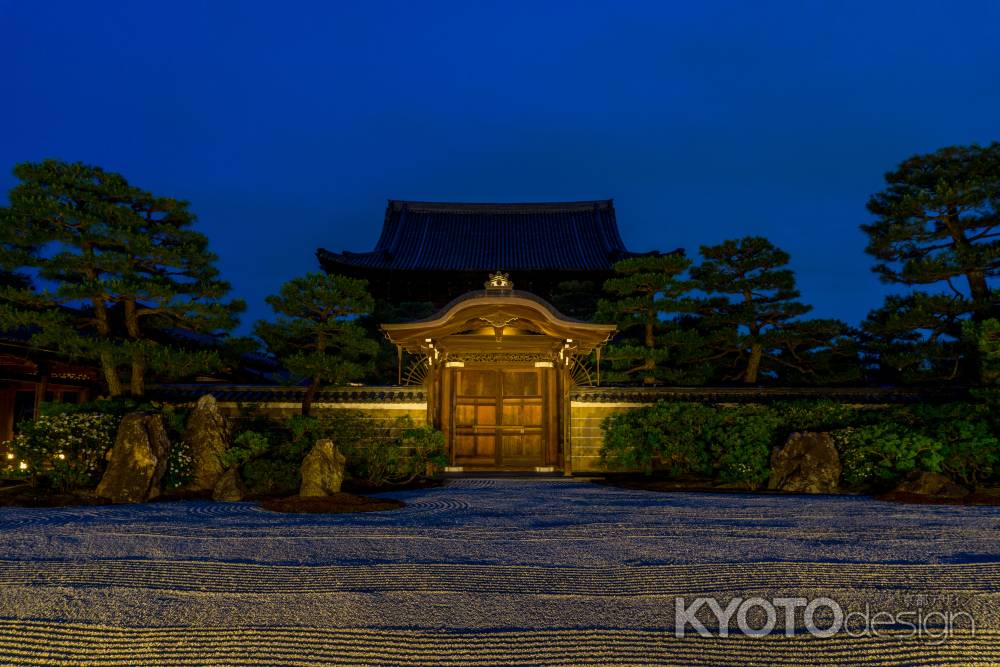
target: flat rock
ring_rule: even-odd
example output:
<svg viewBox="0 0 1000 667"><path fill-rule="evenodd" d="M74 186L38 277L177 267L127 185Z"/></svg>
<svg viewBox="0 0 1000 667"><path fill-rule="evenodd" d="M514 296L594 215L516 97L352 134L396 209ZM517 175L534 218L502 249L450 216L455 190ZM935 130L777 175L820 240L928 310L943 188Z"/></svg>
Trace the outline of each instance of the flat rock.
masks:
<svg viewBox="0 0 1000 667"><path fill-rule="evenodd" d="M968 495L970 490L956 483L946 476L939 473L920 471L913 471L891 492L895 494L908 494L946 498L960 498Z"/></svg>

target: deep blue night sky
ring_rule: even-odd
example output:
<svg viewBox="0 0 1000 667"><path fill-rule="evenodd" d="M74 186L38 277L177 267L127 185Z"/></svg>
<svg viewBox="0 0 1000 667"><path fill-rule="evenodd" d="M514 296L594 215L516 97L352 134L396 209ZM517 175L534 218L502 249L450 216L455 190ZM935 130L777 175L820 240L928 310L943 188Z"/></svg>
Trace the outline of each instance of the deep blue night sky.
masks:
<svg viewBox="0 0 1000 667"><path fill-rule="evenodd" d="M503 2L35 2L0 0L0 58L5 65L0 92L0 192L15 185L10 170L16 162L52 157L101 165L158 194L188 199L221 259L223 274L250 306L243 325L270 313L262 298L288 278L317 268L314 249L369 251L377 238L387 198L466 201L540 201L615 197L624 241L633 250L688 248L750 234L763 234L791 253L804 298L820 317L836 316L855 324L888 293L871 271L858 225L867 220L865 200L882 186L882 174L909 155L949 145L1000 140L1000 2L581 3Z"/></svg>

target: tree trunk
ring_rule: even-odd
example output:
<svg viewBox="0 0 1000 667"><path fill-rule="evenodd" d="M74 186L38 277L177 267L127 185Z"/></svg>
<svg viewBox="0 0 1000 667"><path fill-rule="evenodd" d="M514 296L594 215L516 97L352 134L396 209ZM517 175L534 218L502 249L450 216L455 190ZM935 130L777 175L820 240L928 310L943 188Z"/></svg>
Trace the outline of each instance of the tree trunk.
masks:
<svg viewBox="0 0 1000 667"><path fill-rule="evenodd" d="M993 309L991 294L986 278L985 271L981 269L971 269L964 272L969 286L971 299L973 303L973 316L977 321L989 318ZM961 226L958 209L954 206L950 206L947 215L947 227L957 252L972 250L972 245Z"/></svg>
<svg viewBox="0 0 1000 667"><path fill-rule="evenodd" d="M312 380L303 397L301 412L302 416L310 416L312 403L319 388L321 381L321 376L317 375ZM318 332L316 349L320 354L325 353L327 340L324 332Z"/></svg>
<svg viewBox="0 0 1000 667"><path fill-rule="evenodd" d="M100 358L103 375L108 388L108 392L111 397L116 397L122 395L122 386L115 363L114 364L113 355L108 351L101 351Z"/></svg>
<svg viewBox="0 0 1000 667"><path fill-rule="evenodd" d="M108 389L109 396L116 397L122 395L122 386L111 351L104 350L99 353L103 373ZM111 329L108 319L106 305L103 299L103 295L93 295L90 299L94 314L98 334L109 343L111 342ZM94 256L92 247L88 244L83 244L83 254L87 261L85 272L89 280L96 284L98 277L98 272L94 265Z"/></svg>
<svg viewBox="0 0 1000 667"><path fill-rule="evenodd" d="M133 352L131 366L130 390L131 396L143 396L145 385L144 381L147 367L145 352L137 347Z"/></svg>
<svg viewBox="0 0 1000 667"><path fill-rule="evenodd" d="M978 320L983 320L991 317L994 307L992 302L991 293L986 280L985 272L981 271L971 271L965 274L969 285L974 309L974 318Z"/></svg>
<svg viewBox="0 0 1000 667"><path fill-rule="evenodd" d="M130 393L134 396L144 396L145 376L147 368L147 362L145 350L141 346L141 334L135 299L129 299L124 302L124 311L126 331L129 337L135 344L132 354L131 366Z"/></svg>
<svg viewBox="0 0 1000 667"><path fill-rule="evenodd" d="M744 384L753 384L757 382L758 375L761 361L763 349L761 343L753 343L751 347L751 351L744 379Z"/></svg>
<svg viewBox="0 0 1000 667"><path fill-rule="evenodd" d="M657 315L657 311L651 309L647 314L647 320L645 325L644 346L651 351L655 348L654 321ZM656 379L654 374L656 366L653 357L648 357L644 362L643 366L645 373L643 379L643 383L647 385L653 385Z"/></svg>
<svg viewBox="0 0 1000 667"><path fill-rule="evenodd" d="M308 387L303 397L301 409L301 414L306 417L310 415L312 403L319 388L320 384L320 377L315 377Z"/></svg>
<svg viewBox="0 0 1000 667"><path fill-rule="evenodd" d="M118 373L117 366L114 361L113 355L108 349L100 352L100 358L102 370L108 389L109 396L116 397L122 395L122 385ZM111 328L108 319L106 307L102 299L95 297L90 300L94 311L98 334L105 339L110 341Z"/></svg>

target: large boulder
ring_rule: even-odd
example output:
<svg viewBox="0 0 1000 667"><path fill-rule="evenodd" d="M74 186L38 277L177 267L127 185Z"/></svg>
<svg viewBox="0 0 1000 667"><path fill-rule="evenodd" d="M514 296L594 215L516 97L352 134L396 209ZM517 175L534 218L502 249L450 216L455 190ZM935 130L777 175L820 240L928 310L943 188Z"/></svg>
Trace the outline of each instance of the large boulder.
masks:
<svg viewBox="0 0 1000 667"><path fill-rule="evenodd" d="M895 494L905 494L936 497L941 498L961 498L971 493L968 489L956 483L946 476L938 473L922 471L913 471L890 493Z"/></svg>
<svg viewBox="0 0 1000 667"><path fill-rule="evenodd" d="M238 467L233 467L223 473L217 482L213 490L212 499L216 501L235 502L243 500L245 496L246 491L239 473Z"/></svg>
<svg viewBox="0 0 1000 667"><path fill-rule="evenodd" d="M118 429L115 444L107 454L108 466L96 490L97 495L117 503L132 503L143 502L159 495L161 480L167 469L170 444L161 414L130 413L123 418Z"/></svg>
<svg viewBox="0 0 1000 667"><path fill-rule="evenodd" d="M799 493L833 493L837 491L842 468L832 437L827 433L804 432L791 434L785 444L775 449L771 457L771 473L768 485L768 489Z"/></svg>
<svg viewBox="0 0 1000 667"><path fill-rule="evenodd" d="M332 495L340 492L345 472L346 459L330 439L323 439L316 442L311 450L304 459L301 468L301 476L300 497L318 497Z"/></svg>
<svg viewBox="0 0 1000 667"><path fill-rule="evenodd" d="M212 395L205 395L198 400L188 419L183 436L183 441L189 446L193 460L192 479L187 488L191 490L213 490L225 471L222 462L222 457L229 445L229 432L225 417L219 411L216 400Z"/></svg>

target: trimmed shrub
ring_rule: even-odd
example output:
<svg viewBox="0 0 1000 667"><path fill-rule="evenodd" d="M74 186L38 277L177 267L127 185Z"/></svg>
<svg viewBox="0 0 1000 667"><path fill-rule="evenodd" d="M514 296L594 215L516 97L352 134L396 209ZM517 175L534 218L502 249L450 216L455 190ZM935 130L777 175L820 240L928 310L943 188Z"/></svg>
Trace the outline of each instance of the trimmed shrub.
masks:
<svg viewBox="0 0 1000 667"><path fill-rule="evenodd" d="M256 417L236 425L232 443L223 461L225 467L239 466L247 491L252 494L276 494L287 495L297 493L300 483L300 469L302 460L314 441L320 437L318 420L298 415L285 421L274 420L267 417Z"/></svg>
<svg viewBox="0 0 1000 667"><path fill-rule="evenodd" d="M446 453L444 433L429 426L424 425L404 429L400 437L399 445L402 455L395 468L393 476L397 483L406 483L426 474L430 468L442 467L448 464Z"/></svg>
<svg viewBox="0 0 1000 667"><path fill-rule="evenodd" d="M942 473L961 483L974 488L984 483L997 480L1000 475L1000 441L992 407L989 403L967 402L934 405L922 405L890 408L881 413L877 422L841 430L834 433L844 466L844 482L850 486L866 486L887 487L896 483L909 472L916 470Z"/></svg>
<svg viewBox="0 0 1000 667"><path fill-rule="evenodd" d="M920 405L907 409L914 425L929 437L933 438L941 444L940 471L959 482L974 488L987 481L996 480L1000 471L1000 441L995 423L991 423L996 417L988 405L973 403L949 403L941 405Z"/></svg>
<svg viewBox="0 0 1000 667"><path fill-rule="evenodd" d="M871 410L867 410L829 400L799 400L775 402L766 407L780 418L782 437L797 431L825 432L869 422Z"/></svg>
<svg viewBox="0 0 1000 667"><path fill-rule="evenodd" d="M611 415L603 421L604 442L601 452L602 462L610 469L638 469L648 474L656 470L673 477L689 474L714 475L723 481L754 486L764 482L768 478L770 453L783 423L777 414L768 407L755 405L726 407L722 408L698 403L675 403L662 401L652 406Z"/></svg>
<svg viewBox="0 0 1000 667"><path fill-rule="evenodd" d="M331 436L338 445L345 443L341 450L347 458L347 467L352 477L362 480L373 486L380 486L406 483L426 473L429 464L442 465L446 463L443 433L427 426L415 427L409 415L389 421L374 420L356 415L352 417L345 414L332 422L335 428Z"/></svg>
<svg viewBox="0 0 1000 667"><path fill-rule="evenodd" d="M778 443L780 430L785 423L777 412L770 407L758 405L743 405L729 408L715 409L722 414L718 420L718 427L709 434L708 444L717 476L722 482L739 484L752 488L766 482L769 476L771 450Z"/></svg>
<svg viewBox="0 0 1000 667"><path fill-rule="evenodd" d="M889 487L913 470L943 473L971 487L1000 479L1000 396L995 392L979 392L974 401L900 407L860 408L829 401L803 401L727 406L661 402L651 406L612 415L604 420L604 443L600 456L609 470L661 471L670 477L690 473L711 474L720 481L754 487L765 482L769 476L771 451L795 431L831 431L842 459L844 485L851 487Z"/></svg>
<svg viewBox="0 0 1000 667"><path fill-rule="evenodd" d="M346 457L348 474L353 478L363 480L374 486L405 483L425 473L429 464L442 465L446 464L443 433L427 427L415 427L408 416L390 420L375 419L361 410L339 410L319 417L297 415L286 420L275 420L265 417L255 417L238 424L231 453L227 454L227 464L241 466L241 473L249 492L259 494L295 494L300 486L302 460L318 439L330 438Z"/></svg>
<svg viewBox="0 0 1000 667"><path fill-rule="evenodd" d="M889 421L832 432L841 455L843 483L849 487L889 487L911 471L918 469L931 472L941 472L942 444L937 440L906 426Z"/></svg>
<svg viewBox="0 0 1000 667"><path fill-rule="evenodd" d="M638 469L648 474L660 469L674 477L689 474L708 474L711 470L706 443L718 420L718 413L713 407L692 403L669 403L661 401L650 407L613 414L603 421L604 443L600 453L603 464L612 469Z"/></svg>

